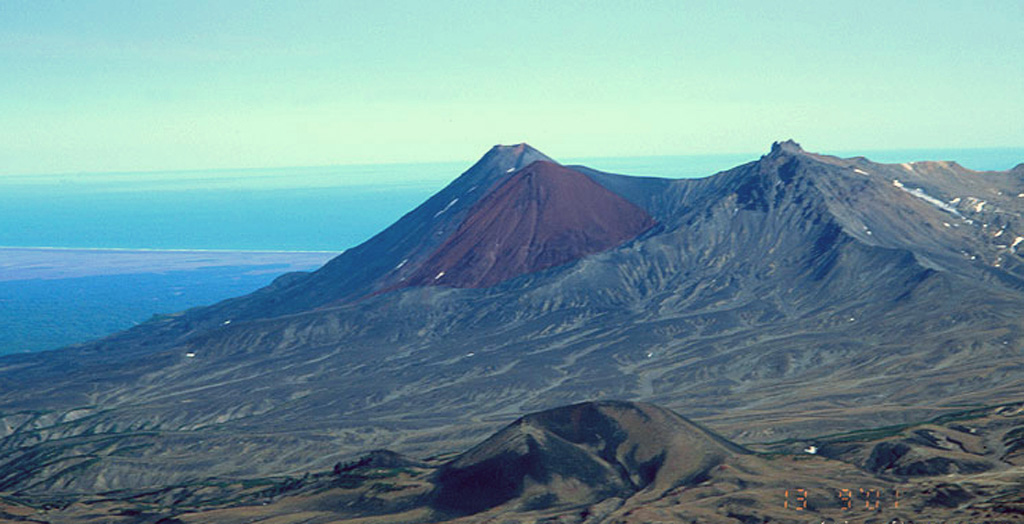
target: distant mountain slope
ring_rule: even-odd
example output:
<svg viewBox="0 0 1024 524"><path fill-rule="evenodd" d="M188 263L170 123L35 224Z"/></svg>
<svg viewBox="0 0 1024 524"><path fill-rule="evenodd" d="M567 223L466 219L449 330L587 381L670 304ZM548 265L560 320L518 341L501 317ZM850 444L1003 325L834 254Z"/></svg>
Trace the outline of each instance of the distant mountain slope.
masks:
<svg viewBox="0 0 1024 524"><path fill-rule="evenodd" d="M245 476L326 466L367 449L385 447L416 454L437 453L471 443L526 412L588 400L613 398L652 401L681 411L736 440L751 442L918 420L971 404L993 404L1024 396L1024 291L1021 286L1024 197L1024 172L973 173L949 164L886 165L809 153L785 141L757 161L697 181L637 178L539 163L546 171L582 173L621 200L609 197L576 178L572 185L615 202L627 201L659 224L637 236L647 220L633 211L610 215L635 221L607 248L551 267L510 261L508 252L494 251L495 265L467 263L476 248L456 238L458 231L488 232L471 238L493 239L502 230L467 225L481 208L506 216L523 197L526 209L546 209L516 172L546 157L527 146L497 147L444 190L382 233L310 274L291 275L254 294L159 319L106 339L57 352L0 359L0 472L16 471L1 488L50 493L158 485L203 475ZM473 267L466 287L409 284L451 267ZM578 208L554 230L595 231L603 219ZM546 213L527 230L544 231L559 214ZM501 188L516 189L517 199L491 197ZM486 267L501 267L494 282L486 279ZM985 196L986 204L963 207L965 200Z"/></svg>

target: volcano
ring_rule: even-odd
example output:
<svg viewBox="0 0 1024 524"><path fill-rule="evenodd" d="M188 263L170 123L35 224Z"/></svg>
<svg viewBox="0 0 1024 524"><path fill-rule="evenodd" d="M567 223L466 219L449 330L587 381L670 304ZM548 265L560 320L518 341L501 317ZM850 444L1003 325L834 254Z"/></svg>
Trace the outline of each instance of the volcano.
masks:
<svg viewBox="0 0 1024 524"><path fill-rule="evenodd" d="M654 225L653 219L643 210L594 182L583 174L548 161L536 161L514 174L473 207L457 231L404 284L408 286L441 285L456 287L487 287L520 275L560 265L619 245L636 237Z"/></svg>
<svg viewBox="0 0 1024 524"><path fill-rule="evenodd" d="M1024 170L978 173L948 161L889 164L810 153L793 142L778 142L760 158L705 178L677 180L606 173L580 166L562 166L528 145L495 146L452 183L367 242L344 252L316 272L285 275L258 292L202 308L157 317L130 330L61 351L0 357L0 490L38 496L158 486L209 476L247 477L317 469L380 447L420 457L469 447L526 413L593 400L621 399L661 404L742 444L926 420L969 405L993 405L1024 397L1024 218Z"/></svg>

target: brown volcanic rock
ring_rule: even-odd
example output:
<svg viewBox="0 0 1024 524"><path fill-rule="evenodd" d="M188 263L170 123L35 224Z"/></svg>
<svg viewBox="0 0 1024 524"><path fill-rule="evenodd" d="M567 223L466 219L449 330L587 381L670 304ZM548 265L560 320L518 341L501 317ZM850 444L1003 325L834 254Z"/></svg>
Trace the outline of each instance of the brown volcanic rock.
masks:
<svg viewBox="0 0 1024 524"><path fill-rule="evenodd" d="M609 249L636 237L656 224L645 211L598 184L583 174L551 162L536 161L513 175L478 203L456 232L405 282L407 286L441 285L452 287L487 287L517 276L564 264L588 255Z"/></svg>
<svg viewBox="0 0 1024 524"><path fill-rule="evenodd" d="M593 504L611 497L627 498L639 493L656 498L669 489L696 485L708 479L711 470L731 457L749 454L747 450L669 410L649 404L617 401L603 401L575 404L525 416L496 433L482 443L457 457L440 469L436 478L437 488L432 504L436 509L453 514L478 512L513 501L512 506L524 510Z"/></svg>

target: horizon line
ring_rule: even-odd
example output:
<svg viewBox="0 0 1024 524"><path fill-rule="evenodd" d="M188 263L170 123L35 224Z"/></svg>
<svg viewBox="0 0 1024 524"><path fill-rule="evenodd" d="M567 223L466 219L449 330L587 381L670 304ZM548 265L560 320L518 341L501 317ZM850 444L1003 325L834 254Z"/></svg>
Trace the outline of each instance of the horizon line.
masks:
<svg viewBox="0 0 1024 524"><path fill-rule="evenodd" d="M226 253L267 254L333 254L337 255L342 253L346 250L258 250L236 249L185 248L128 248L106 247L72 247L50 246L14 246L0 245L0 250L23 250L46 251L78 251L134 252L152 253L157 252L180 253Z"/></svg>
<svg viewBox="0 0 1024 524"><path fill-rule="evenodd" d="M235 171L249 171L283 169L310 169L382 166L398 166L460 164L466 162L472 163L477 160L457 159L459 160L437 160L415 161L336 163L320 164L303 164L237 167L209 167L126 170L120 169L108 171L81 170L73 171L4 173L0 173L0 178L7 177L62 176L97 175L142 174ZM820 154L850 154L861 156L865 153L905 152L922 151L979 151L1024 150L1024 145L1016 146L970 147L929 147L846 149L835 150L830 153L819 151L807 151ZM746 155L758 155L765 154L754 151L736 152L655 154L627 155L566 156L566 161L578 160L677 157L720 157Z"/></svg>

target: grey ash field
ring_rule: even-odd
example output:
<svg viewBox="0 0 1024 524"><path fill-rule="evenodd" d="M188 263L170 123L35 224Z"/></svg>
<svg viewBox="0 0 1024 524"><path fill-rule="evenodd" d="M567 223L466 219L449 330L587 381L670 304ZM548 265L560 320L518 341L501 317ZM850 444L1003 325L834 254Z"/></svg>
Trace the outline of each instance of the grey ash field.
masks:
<svg viewBox="0 0 1024 524"><path fill-rule="evenodd" d="M98 341L53 352L0 358L0 490L8 494L10 519L148 522L170 517L194 522L328 522L356 518L416 522L450 519L590 522L801 522L804 515L841 518L847 488L857 504L879 503L871 518L927 519L937 515L1001 523L1021 520L1020 399L1024 397L1024 252L1024 165L1005 172L974 172L948 161L895 165L817 155L786 141L755 161L698 181L631 177L560 165L528 146L497 146L450 185L384 231L313 272L289 274L253 294L157 319ZM580 404L525 418L542 423L503 427L525 413L608 398L657 404ZM476 474L503 479L501 487L474 493ZM894 489L904 489L902 513L882 513ZM403 454L356 459L379 447ZM483 500L470 508L452 500ZM779 489L792 489L784 508Z"/></svg>
<svg viewBox="0 0 1024 524"><path fill-rule="evenodd" d="M40 497L30 503L13 495L0 499L0 520L18 522L280 523L425 523L447 521L467 523L639 523L662 522L713 523L900 522L967 522L989 524L1020 522L1024 515L1024 460L1024 404L971 410L926 423L820 437L813 448L796 441L744 448L677 414L650 404L608 401L573 405L524 416L467 451L419 460L381 449L327 471L260 479L208 478L161 488L122 490L90 495Z"/></svg>

